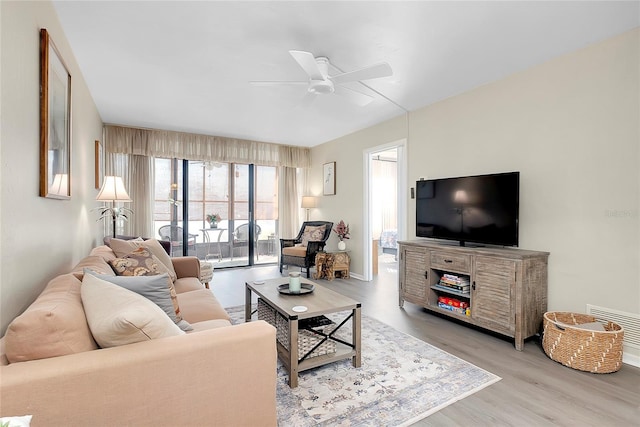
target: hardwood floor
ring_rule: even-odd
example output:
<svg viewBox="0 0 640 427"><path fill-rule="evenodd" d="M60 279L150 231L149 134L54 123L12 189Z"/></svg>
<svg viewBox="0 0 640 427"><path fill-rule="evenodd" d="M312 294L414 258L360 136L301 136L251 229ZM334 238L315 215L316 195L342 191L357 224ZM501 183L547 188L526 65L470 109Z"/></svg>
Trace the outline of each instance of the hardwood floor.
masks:
<svg viewBox="0 0 640 427"><path fill-rule="evenodd" d="M638 425L640 418L640 368L624 365L618 372L611 374L594 374L573 370L554 362L545 355L538 340L534 338L527 341L522 352L516 351L511 340L436 316L417 306L405 302L404 309L398 308L397 279L397 266L392 262L381 265L379 274L373 282L364 282L354 279L320 280L322 285L362 302L363 314L373 317L495 374L503 380L449 406L414 425L422 426L603 426ZM244 283L248 280L273 278L281 276L276 265L242 269L215 271L211 289L225 307L244 304Z"/></svg>

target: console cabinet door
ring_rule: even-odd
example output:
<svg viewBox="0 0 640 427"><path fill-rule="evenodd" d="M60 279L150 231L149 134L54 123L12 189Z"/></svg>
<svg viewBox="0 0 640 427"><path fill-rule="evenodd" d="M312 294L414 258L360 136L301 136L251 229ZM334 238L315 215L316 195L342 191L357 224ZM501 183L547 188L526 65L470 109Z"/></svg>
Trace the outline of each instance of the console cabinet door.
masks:
<svg viewBox="0 0 640 427"><path fill-rule="evenodd" d="M515 299L516 261L482 256L476 256L471 303L471 313L475 324L502 333L513 336L515 325Z"/></svg>
<svg viewBox="0 0 640 427"><path fill-rule="evenodd" d="M422 305L426 304L428 286L427 273L429 270L429 251L423 247L401 246L401 275L400 288L401 299L408 301L415 304Z"/></svg>

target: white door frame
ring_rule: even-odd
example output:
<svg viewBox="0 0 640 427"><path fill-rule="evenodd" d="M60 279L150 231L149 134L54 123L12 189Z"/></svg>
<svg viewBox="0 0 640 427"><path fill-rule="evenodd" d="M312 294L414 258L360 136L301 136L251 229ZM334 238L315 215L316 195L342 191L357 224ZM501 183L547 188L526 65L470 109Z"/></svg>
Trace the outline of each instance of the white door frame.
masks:
<svg viewBox="0 0 640 427"><path fill-rule="evenodd" d="M398 240L402 240L406 235L407 230L406 226L407 198L407 173L406 144L407 140L405 138L393 142L365 149L363 153L364 186L363 230L364 229L362 246L365 250L363 255L363 281L371 281L373 277L372 252L371 247L373 239L371 226L372 222L371 217L371 158L374 153L395 148L397 149L397 202Z"/></svg>

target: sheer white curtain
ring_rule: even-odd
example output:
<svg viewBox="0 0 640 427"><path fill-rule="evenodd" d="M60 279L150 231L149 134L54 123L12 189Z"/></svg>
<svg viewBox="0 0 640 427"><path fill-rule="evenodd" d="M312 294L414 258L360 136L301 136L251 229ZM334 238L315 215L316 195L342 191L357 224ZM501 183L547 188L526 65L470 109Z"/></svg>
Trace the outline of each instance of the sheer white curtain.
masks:
<svg viewBox="0 0 640 427"><path fill-rule="evenodd" d="M132 210L133 214L129 215L128 222L121 218L117 221L117 234L146 237L158 237L153 235L153 159L145 156L114 153L106 153L105 168L106 175L121 176L132 202L128 203L119 203L118 206L123 206ZM109 230L104 230L106 236Z"/></svg>
<svg viewBox="0 0 640 427"><path fill-rule="evenodd" d="M299 230L300 224L300 196L296 168L288 167L281 167L280 173L281 183L279 206L279 216L280 220L279 225L279 233L282 238L292 238L296 236Z"/></svg>

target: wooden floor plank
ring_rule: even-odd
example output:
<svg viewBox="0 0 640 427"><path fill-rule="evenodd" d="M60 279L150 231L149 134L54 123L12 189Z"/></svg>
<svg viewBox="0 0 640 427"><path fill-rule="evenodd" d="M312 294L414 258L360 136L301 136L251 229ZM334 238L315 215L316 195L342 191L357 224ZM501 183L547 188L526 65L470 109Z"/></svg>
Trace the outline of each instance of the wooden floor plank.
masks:
<svg viewBox="0 0 640 427"><path fill-rule="evenodd" d="M611 374L594 374L573 370L551 360L545 355L537 338L528 339L522 352L515 351L513 340L440 317L407 302L402 309L398 307L397 280L397 265L391 262L380 265L379 273L373 281L365 282L351 278L320 282L331 289L362 302L362 313L377 319L499 376L502 380L416 423L416 426L603 426L638 425L640 418L640 368L624 365L619 372ZM244 304L244 281L281 277L276 266L215 271L211 289L225 307Z"/></svg>

